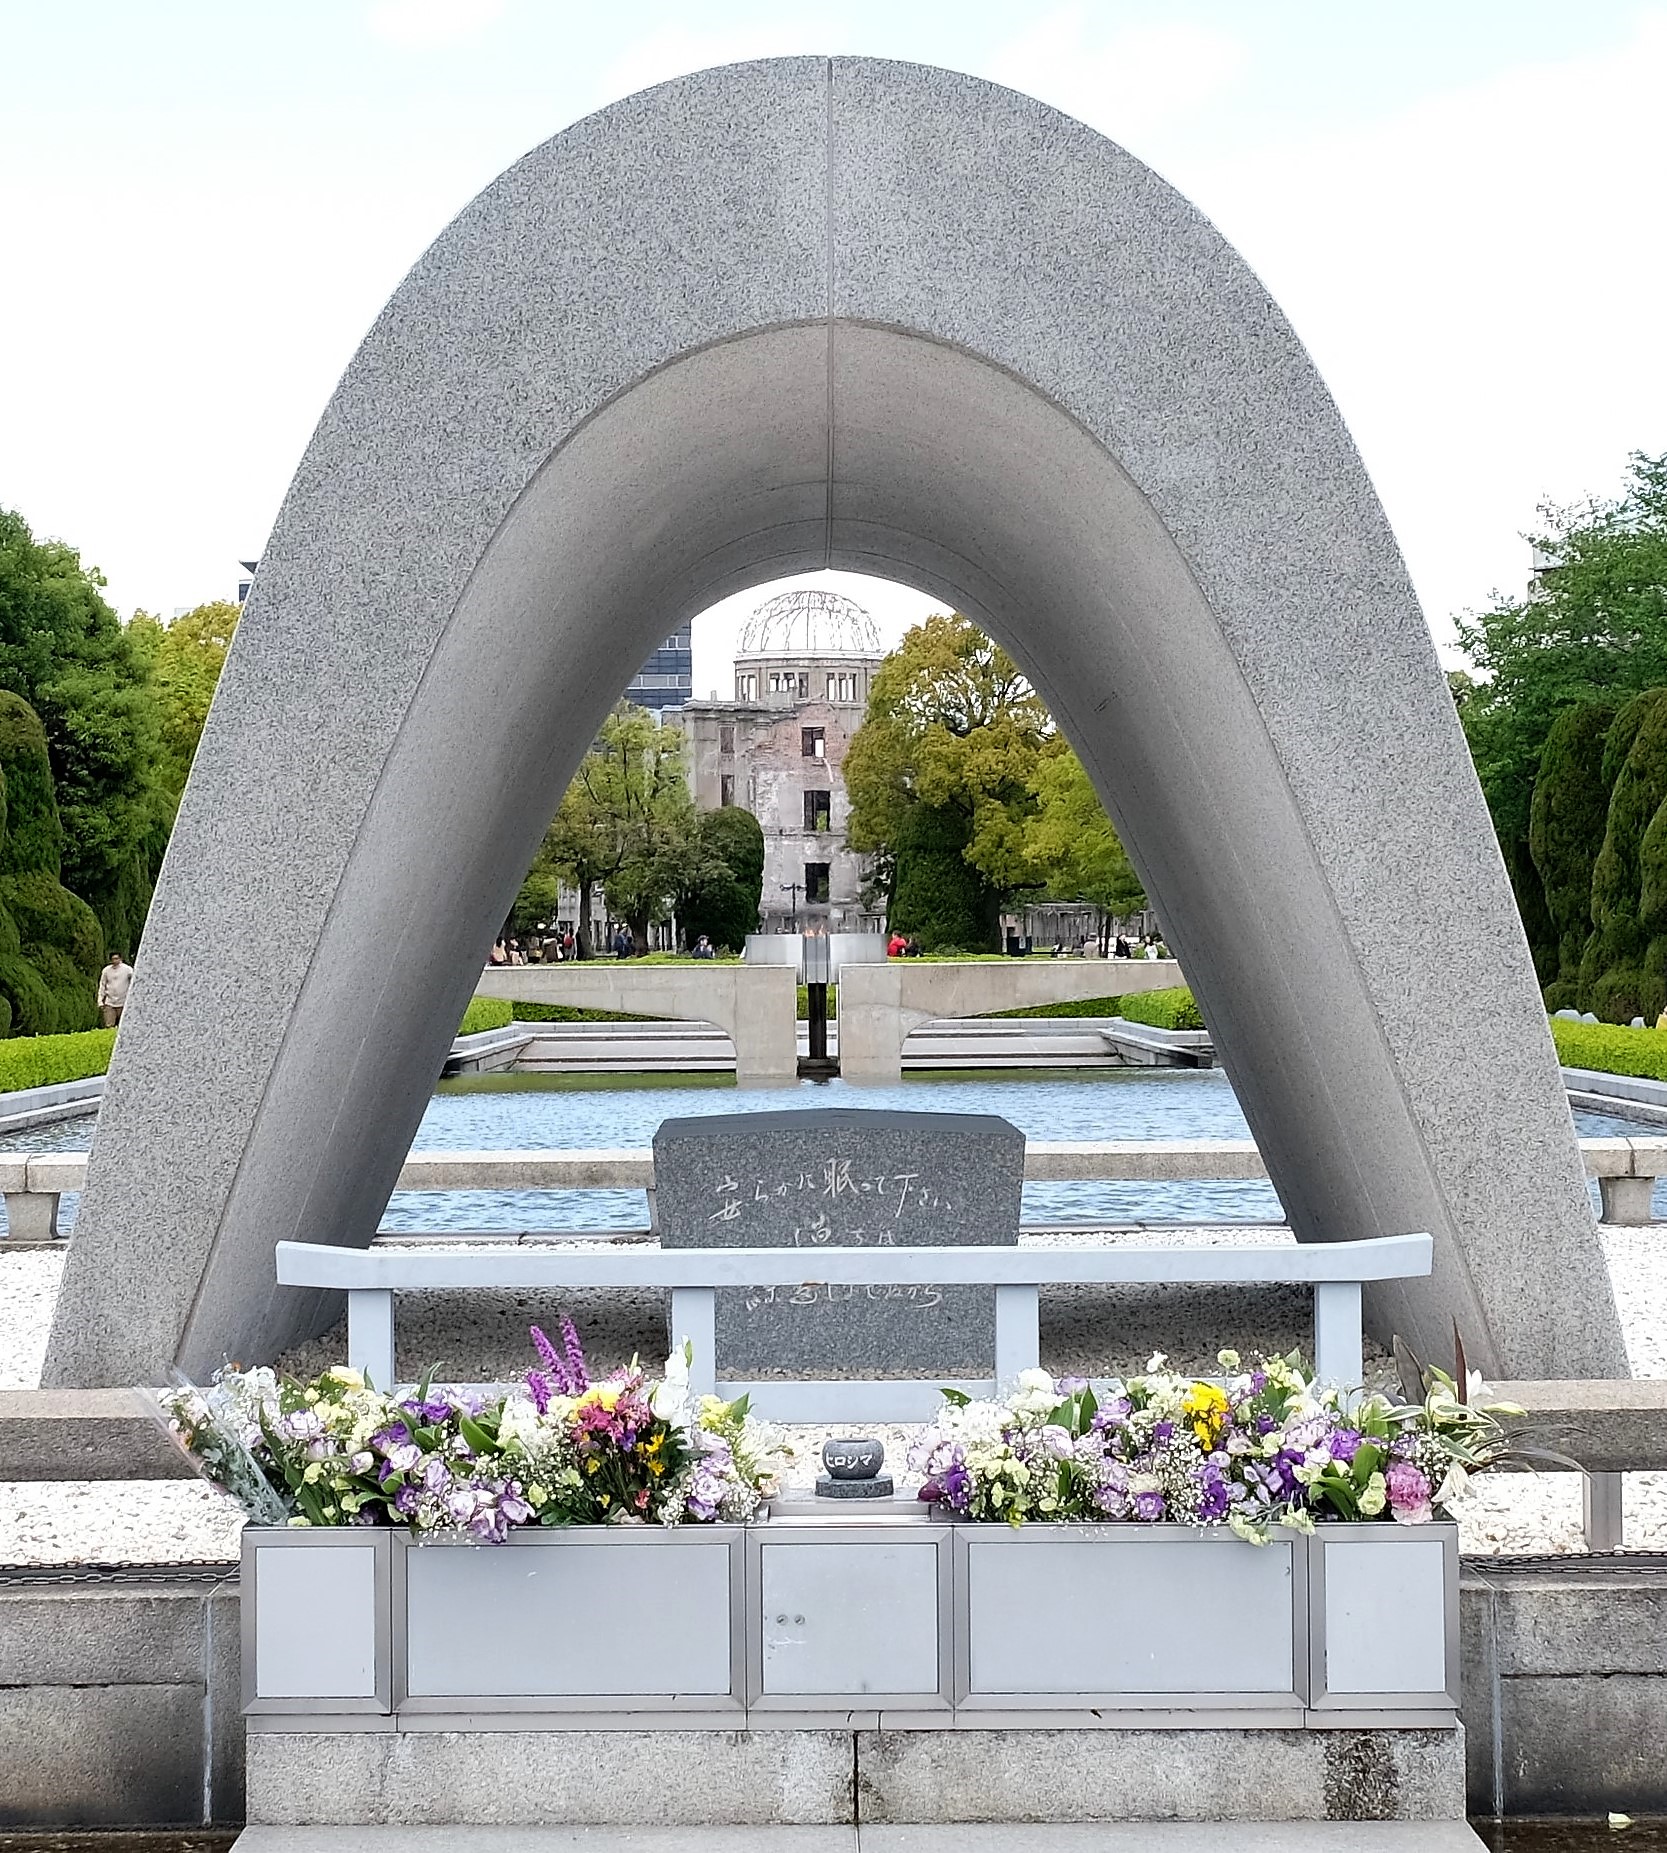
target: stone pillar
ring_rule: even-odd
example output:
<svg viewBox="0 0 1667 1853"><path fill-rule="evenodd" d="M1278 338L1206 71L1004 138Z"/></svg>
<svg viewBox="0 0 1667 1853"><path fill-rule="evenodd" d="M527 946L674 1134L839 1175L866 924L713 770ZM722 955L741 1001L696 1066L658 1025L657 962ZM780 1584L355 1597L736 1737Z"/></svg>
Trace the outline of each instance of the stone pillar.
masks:
<svg viewBox="0 0 1667 1853"><path fill-rule="evenodd" d="M740 966L729 971L733 1002L723 1027L728 1030L737 1050L737 1086L776 1085L797 1079L797 971L792 966L761 967Z"/></svg>
<svg viewBox="0 0 1667 1853"><path fill-rule="evenodd" d="M39 1192L19 1191L5 1193L7 1239L34 1242L58 1239L60 1235L57 1219L60 1198L57 1192Z"/></svg>
<svg viewBox="0 0 1667 1853"><path fill-rule="evenodd" d="M1603 1176L1599 1180L1602 1221L1607 1224L1633 1226L1649 1224L1654 1220L1652 1206L1655 1178L1630 1176L1615 1177Z"/></svg>

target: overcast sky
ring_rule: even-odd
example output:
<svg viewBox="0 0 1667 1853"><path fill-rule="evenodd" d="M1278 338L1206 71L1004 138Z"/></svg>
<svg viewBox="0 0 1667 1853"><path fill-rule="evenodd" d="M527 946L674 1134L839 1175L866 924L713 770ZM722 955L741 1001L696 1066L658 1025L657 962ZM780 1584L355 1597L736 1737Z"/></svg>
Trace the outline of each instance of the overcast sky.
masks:
<svg viewBox="0 0 1667 1853"><path fill-rule="evenodd" d="M1196 201L1256 268L1305 339L1347 417L1396 528L1439 643L1450 639L1452 614L1522 585L1537 503L1614 492L1630 450L1667 451L1667 267L1666 6L1577 0L1133 0L1018 8L969 0L843 0L836 6L618 0L609 7L503 0L0 0L6 79L0 113L0 500L104 570L117 609L172 610L233 591L237 559L259 555L288 479L338 375L390 291L447 219L525 149L626 91L705 65L782 52L848 52L934 61L1027 89L1124 143ZM696 691L724 684L734 623L722 615L696 625ZM925 605L915 595L842 581L873 607L890 639Z"/></svg>

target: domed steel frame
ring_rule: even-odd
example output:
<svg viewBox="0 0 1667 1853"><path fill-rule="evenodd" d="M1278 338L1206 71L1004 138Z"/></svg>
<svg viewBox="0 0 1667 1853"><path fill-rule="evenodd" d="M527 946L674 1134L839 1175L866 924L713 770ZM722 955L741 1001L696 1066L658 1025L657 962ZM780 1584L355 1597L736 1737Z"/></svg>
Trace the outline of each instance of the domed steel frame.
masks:
<svg viewBox="0 0 1667 1853"><path fill-rule="evenodd" d="M742 631L736 654L737 662L756 659L878 657L883 653L878 631L869 613L853 599L825 589L799 586L771 598L755 608Z"/></svg>

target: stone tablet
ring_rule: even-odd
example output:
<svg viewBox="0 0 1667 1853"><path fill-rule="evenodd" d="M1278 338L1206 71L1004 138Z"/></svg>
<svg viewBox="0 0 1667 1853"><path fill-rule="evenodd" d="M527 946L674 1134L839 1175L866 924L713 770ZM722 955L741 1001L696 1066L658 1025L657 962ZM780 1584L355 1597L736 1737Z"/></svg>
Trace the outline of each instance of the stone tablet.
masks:
<svg viewBox="0 0 1667 1853"><path fill-rule="evenodd" d="M979 1245L1017 1244L1025 1147L1025 1135L1001 1117L849 1109L844 1108L664 1120L653 1141L659 1237L666 1248ZM825 1284L721 1290L717 1297L717 1371L720 1376L990 1377L994 1375L994 1292L993 1288Z"/></svg>

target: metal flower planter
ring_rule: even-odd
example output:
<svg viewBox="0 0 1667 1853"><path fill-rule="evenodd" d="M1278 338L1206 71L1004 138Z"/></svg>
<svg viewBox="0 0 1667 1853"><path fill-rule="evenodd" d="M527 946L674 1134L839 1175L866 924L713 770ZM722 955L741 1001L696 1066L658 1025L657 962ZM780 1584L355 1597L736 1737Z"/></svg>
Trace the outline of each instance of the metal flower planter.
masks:
<svg viewBox="0 0 1667 1853"><path fill-rule="evenodd" d="M1224 1531L1165 1526L992 1526L949 1522L902 1505L862 1515L786 1512L748 1527L591 1528L523 1532L501 1547L417 1543L393 1530L246 1530L243 1547L245 1705L255 1729L558 1729L630 1718L713 1728L804 1726L870 1716L919 1728L961 1725L1437 1725L1451 1722L1457 1703L1457 1540L1453 1526L1331 1525L1252 1548Z"/></svg>

